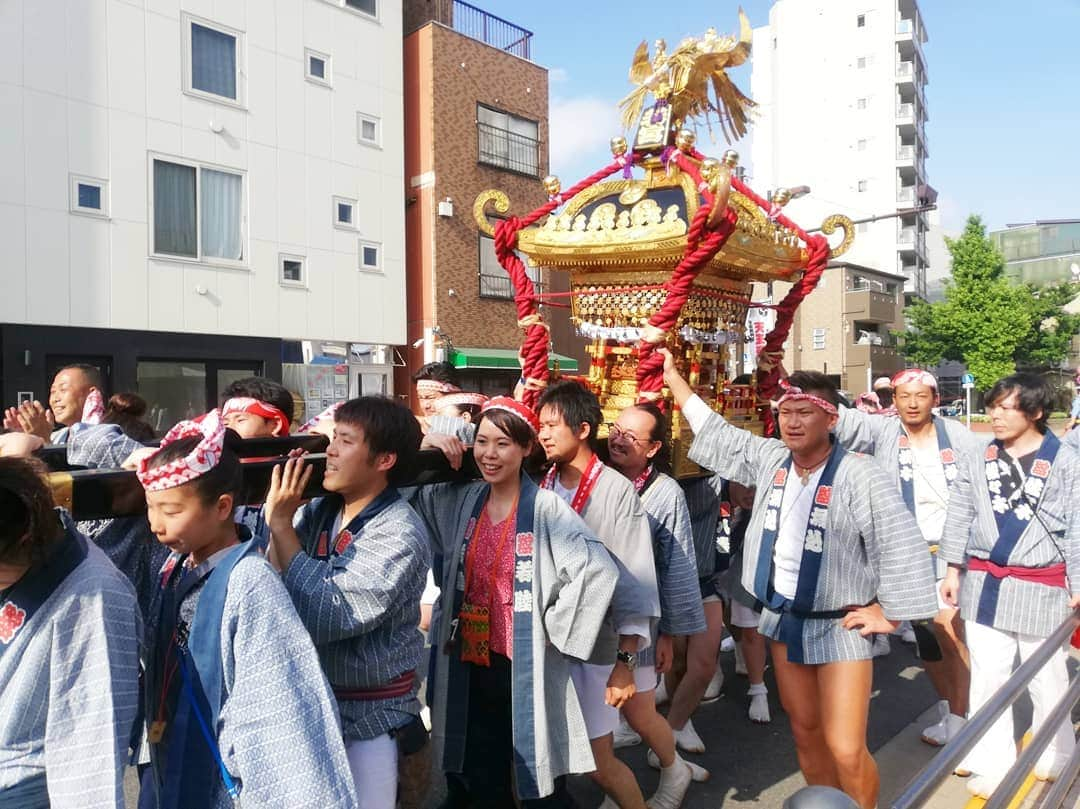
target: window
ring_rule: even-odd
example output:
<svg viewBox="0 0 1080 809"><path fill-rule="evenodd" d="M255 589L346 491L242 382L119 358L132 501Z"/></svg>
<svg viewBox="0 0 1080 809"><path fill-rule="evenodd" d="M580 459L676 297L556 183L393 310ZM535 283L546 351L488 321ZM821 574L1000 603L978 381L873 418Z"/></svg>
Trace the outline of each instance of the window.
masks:
<svg viewBox="0 0 1080 809"><path fill-rule="evenodd" d="M201 19L184 15L185 48L184 53L186 63L184 72L185 92L221 101L243 104L240 75L242 61L242 33Z"/></svg>
<svg viewBox="0 0 1080 809"><path fill-rule="evenodd" d="M859 192L863 192L867 191L868 184L868 180L859 180L858 182L857 189Z"/></svg>
<svg viewBox="0 0 1080 809"><path fill-rule="evenodd" d="M865 151L867 144L867 139L859 139L857 142L857 151Z"/></svg>
<svg viewBox="0 0 1080 809"><path fill-rule="evenodd" d="M816 328L812 330L812 350L825 350L826 329L824 328Z"/></svg>
<svg viewBox="0 0 1080 809"><path fill-rule="evenodd" d="M306 286L305 257L299 255L279 254L279 282L285 286L297 286L301 287Z"/></svg>
<svg viewBox="0 0 1080 809"><path fill-rule="evenodd" d="M108 218L108 184L106 180L75 175L70 176L70 212L94 216Z"/></svg>
<svg viewBox="0 0 1080 809"><path fill-rule="evenodd" d="M381 247L378 243L361 241L359 243L359 269L367 271L381 271Z"/></svg>
<svg viewBox="0 0 1080 809"><path fill-rule="evenodd" d="M377 0L344 0L345 6L371 16L377 16L378 6Z"/></svg>
<svg viewBox="0 0 1080 809"><path fill-rule="evenodd" d="M353 230L357 229L356 218L356 200L340 197L333 197L333 213L335 226L339 228Z"/></svg>
<svg viewBox="0 0 1080 809"><path fill-rule="evenodd" d="M478 105L477 120L479 149L478 154L479 162L531 176L539 176L539 155L538 122Z"/></svg>
<svg viewBox="0 0 1080 809"><path fill-rule="evenodd" d="M857 69L864 69L867 64L867 57L857 57Z"/></svg>
<svg viewBox="0 0 1080 809"><path fill-rule="evenodd" d="M152 202L153 254L197 260L246 261L244 246L244 189L243 174L170 159L153 158L152 163L153 193Z"/></svg>
<svg viewBox="0 0 1080 809"><path fill-rule="evenodd" d="M306 78L311 82L327 86L331 86L331 57L327 54L314 51L309 49L305 49Z"/></svg>
<svg viewBox="0 0 1080 809"><path fill-rule="evenodd" d="M865 110L867 107L867 98L863 97L857 99L857 109L861 110Z"/></svg>
<svg viewBox="0 0 1080 809"><path fill-rule="evenodd" d="M479 235L479 297L484 298L514 300L514 290L510 277L498 261L494 247L494 241L491 237ZM538 293L542 291L542 278L540 269L526 266L526 272L536 287Z"/></svg>
<svg viewBox="0 0 1080 809"><path fill-rule="evenodd" d="M857 28L864 28L866 25L866 14L858 14L857 17Z"/></svg>
<svg viewBox="0 0 1080 809"><path fill-rule="evenodd" d="M380 119L374 116L368 115L364 113L357 113L357 134L358 142L369 145L376 146L381 146L381 132Z"/></svg>

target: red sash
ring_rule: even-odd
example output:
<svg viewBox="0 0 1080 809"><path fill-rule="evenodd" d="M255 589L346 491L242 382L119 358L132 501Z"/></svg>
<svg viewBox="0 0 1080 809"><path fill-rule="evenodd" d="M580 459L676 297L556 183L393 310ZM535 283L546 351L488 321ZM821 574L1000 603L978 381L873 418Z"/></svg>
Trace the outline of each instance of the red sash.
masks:
<svg viewBox="0 0 1080 809"><path fill-rule="evenodd" d="M967 564L969 570L985 572L997 579L1008 577L1058 588L1066 588L1066 565L1062 563L1041 567L1028 567L1005 565L999 565L989 560L973 557L969 557Z"/></svg>
<svg viewBox="0 0 1080 809"><path fill-rule="evenodd" d="M333 692L338 699L356 701L371 701L387 699L406 695L411 692L417 673L413 670L405 673L391 680L385 685L368 688L349 689L345 688L334 688Z"/></svg>

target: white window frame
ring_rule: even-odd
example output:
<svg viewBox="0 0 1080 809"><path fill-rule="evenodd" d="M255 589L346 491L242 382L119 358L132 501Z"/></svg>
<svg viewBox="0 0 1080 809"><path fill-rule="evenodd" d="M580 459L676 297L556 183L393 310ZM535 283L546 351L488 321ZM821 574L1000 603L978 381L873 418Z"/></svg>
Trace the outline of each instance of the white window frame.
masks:
<svg viewBox="0 0 1080 809"><path fill-rule="evenodd" d="M364 19L375 21L381 21L382 2L376 0L376 11L374 15L359 9L350 6L343 0L323 0L326 2L337 7L354 14Z"/></svg>
<svg viewBox="0 0 1080 809"><path fill-rule="evenodd" d="M358 241L358 269L362 272L381 274L384 272L383 267L382 244L378 242L362 239ZM377 251L376 256L377 260L375 265L366 264L364 258L364 248L373 248Z"/></svg>
<svg viewBox="0 0 1080 809"><path fill-rule="evenodd" d="M824 328L814 328L812 331L812 350L826 350L826 340L827 330Z"/></svg>
<svg viewBox="0 0 1080 809"><path fill-rule="evenodd" d="M857 140L857 144L856 145L857 151L865 151L867 148L867 139L862 138Z"/></svg>
<svg viewBox="0 0 1080 809"><path fill-rule="evenodd" d="M71 213L105 219L110 219L109 181L104 179L81 175L71 174L69 178L69 208ZM78 189L79 185L95 186L100 190L101 208L91 208L80 206L78 202Z"/></svg>
<svg viewBox="0 0 1080 809"><path fill-rule="evenodd" d="M856 108L860 110L866 110L868 107L868 97L861 97L857 99L856 104Z"/></svg>
<svg viewBox="0 0 1080 809"><path fill-rule="evenodd" d="M857 191L860 193L868 191L868 180L864 179L857 180Z"/></svg>
<svg viewBox="0 0 1080 809"><path fill-rule="evenodd" d="M250 270L249 213L249 192L247 171L239 168L206 162L202 162L163 153L148 152L148 236L149 254L152 259L174 262ZM154 201L153 168L155 159L196 169L195 199L196 203L196 257L156 252L154 238ZM200 214L202 183L201 177L203 168L241 176L242 197L240 211L241 244L245 258L239 261L214 256L204 257L202 251L202 235Z"/></svg>
<svg viewBox="0 0 1080 809"><path fill-rule="evenodd" d="M857 15L856 24L857 28L866 28L866 14L862 13Z"/></svg>
<svg viewBox="0 0 1080 809"><path fill-rule="evenodd" d="M866 56L857 57L856 65L857 69L866 69L868 62Z"/></svg>
<svg viewBox="0 0 1080 809"><path fill-rule="evenodd" d="M328 54L314 50L315 49L305 48L305 58L304 62L305 78L310 82L322 86L329 87L333 87L332 57ZM311 72L311 59L314 58L322 61L324 65L324 77L318 77Z"/></svg>
<svg viewBox="0 0 1080 809"><path fill-rule="evenodd" d="M278 281L281 286L292 288L307 288L308 282L306 256L297 254L279 253L278 258ZM286 279L284 273L284 265L286 261L300 262L300 279L296 280Z"/></svg>
<svg viewBox="0 0 1080 809"><path fill-rule="evenodd" d="M245 36L243 32L198 16L186 13L181 13L183 93L194 97L246 110L246 57ZM234 37L236 42L236 77L235 84L237 97L233 99L193 87L192 82L193 59L191 27L193 23Z"/></svg>
<svg viewBox="0 0 1080 809"><path fill-rule="evenodd" d="M382 148L382 132L381 119L377 116L357 111L357 142L363 145L375 148ZM363 124L366 122L375 125L376 134L374 140L370 140L363 137Z"/></svg>
<svg viewBox="0 0 1080 809"><path fill-rule="evenodd" d="M333 196L332 213L332 220L335 228L343 230L354 231L358 230L357 218L358 210L358 200L354 198L348 198L341 196ZM342 222L338 216L338 208L339 204L346 204L351 206L353 218L353 222Z"/></svg>

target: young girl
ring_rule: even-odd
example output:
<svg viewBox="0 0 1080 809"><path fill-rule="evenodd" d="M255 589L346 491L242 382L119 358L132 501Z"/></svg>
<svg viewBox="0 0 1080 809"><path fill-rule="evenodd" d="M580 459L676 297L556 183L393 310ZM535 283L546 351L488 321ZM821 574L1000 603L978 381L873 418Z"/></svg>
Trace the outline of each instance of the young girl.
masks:
<svg viewBox="0 0 1080 809"><path fill-rule="evenodd" d="M0 458L0 695L0 806L13 808L93 809L123 806L123 773L138 706L138 659L141 628L133 589L99 549L79 534L66 513L55 510L50 489L29 460Z"/></svg>
<svg viewBox="0 0 1080 809"><path fill-rule="evenodd" d="M436 668L434 730L436 752L447 775L447 807L514 806L516 797L524 809L572 806L564 790L562 775L593 770L593 760L579 704L570 679L570 657L588 659L615 586L618 571L604 548L559 496L539 489L521 470L536 443L537 419L529 408L507 397L496 397L485 404L479 420L473 455L484 479L479 482L420 487L412 502L427 523L436 555L446 561L437 572L446 600L436 648L443 651ZM453 454L450 437L429 435L425 442Z"/></svg>
<svg viewBox="0 0 1080 809"><path fill-rule="evenodd" d="M334 704L314 648L277 574L255 549L247 530L233 521L234 496L240 482L239 460L228 446L219 411L214 410L198 422L181 422L166 435L160 451L139 463L138 476L145 489L151 530L172 553L161 571L156 633L145 682L145 705L152 766L144 772L139 807L173 808L230 806L239 797L245 806L356 807L356 802Z"/></svg>

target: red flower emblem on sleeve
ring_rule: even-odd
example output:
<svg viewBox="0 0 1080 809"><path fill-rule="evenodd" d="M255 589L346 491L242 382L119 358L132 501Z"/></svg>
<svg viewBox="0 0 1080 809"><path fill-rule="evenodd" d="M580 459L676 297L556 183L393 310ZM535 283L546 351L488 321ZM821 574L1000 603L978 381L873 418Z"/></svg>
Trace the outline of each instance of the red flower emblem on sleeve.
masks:
<svg viewBox="0 0 1080 809"><path fill-rule="evenodd" d="M335 541L334 550L335 554L342 555L352 542L354 536L347 530L342 530Z"/></svg>
<svg viewBox="0 0 1080 809"><path fill-rule="evenodd" d="M819 486L815 495L815 504L822 506L828 506L831 499L831 494L832 486Z"/></svg>
<svg viewBox="0 0 1080 809"><path fill-rule="evenodd" d="M320 557L324 557L328 555L328 531L321 531L317 541L316 554Z"/></svg>
<svg viewBox="0 0 1080 809"><path fill-rule="evenodd" d="M998 457L998 450L996 445L991 443L991 444L987 446L985 454L985 460L996 460Z"/></svg>
<svg viewBox="0 0 1080 809"><path fill-rule="evenodd" d="M11 642L24 623L26 618L26 611L11 602L7 602L0 611L0 642L7 644Z"/></svg>
<svg viewBox="0 0 1080 809"><path fill-rule="evenodd" d="M1032 474L1039 477L1044 478L1049 475L1051 468L1050 462L1045 459L1036 459L1033 464L1032 469Z"/></svg>
<svg viewBox="0 0 1080 809"><path fill-rule="evenodd" d="M946 448L941 451L941 459L943 463L950 463L950 464L955 462L955 454L951 448Z"/></svg>
<svg viewBox="0 0 1080 809"><path fill-rule="evenodd" d="M787 471L785 468L781 468L776 471L774 478L774 486L781 486L785 485L787 473Z"/></svg>

